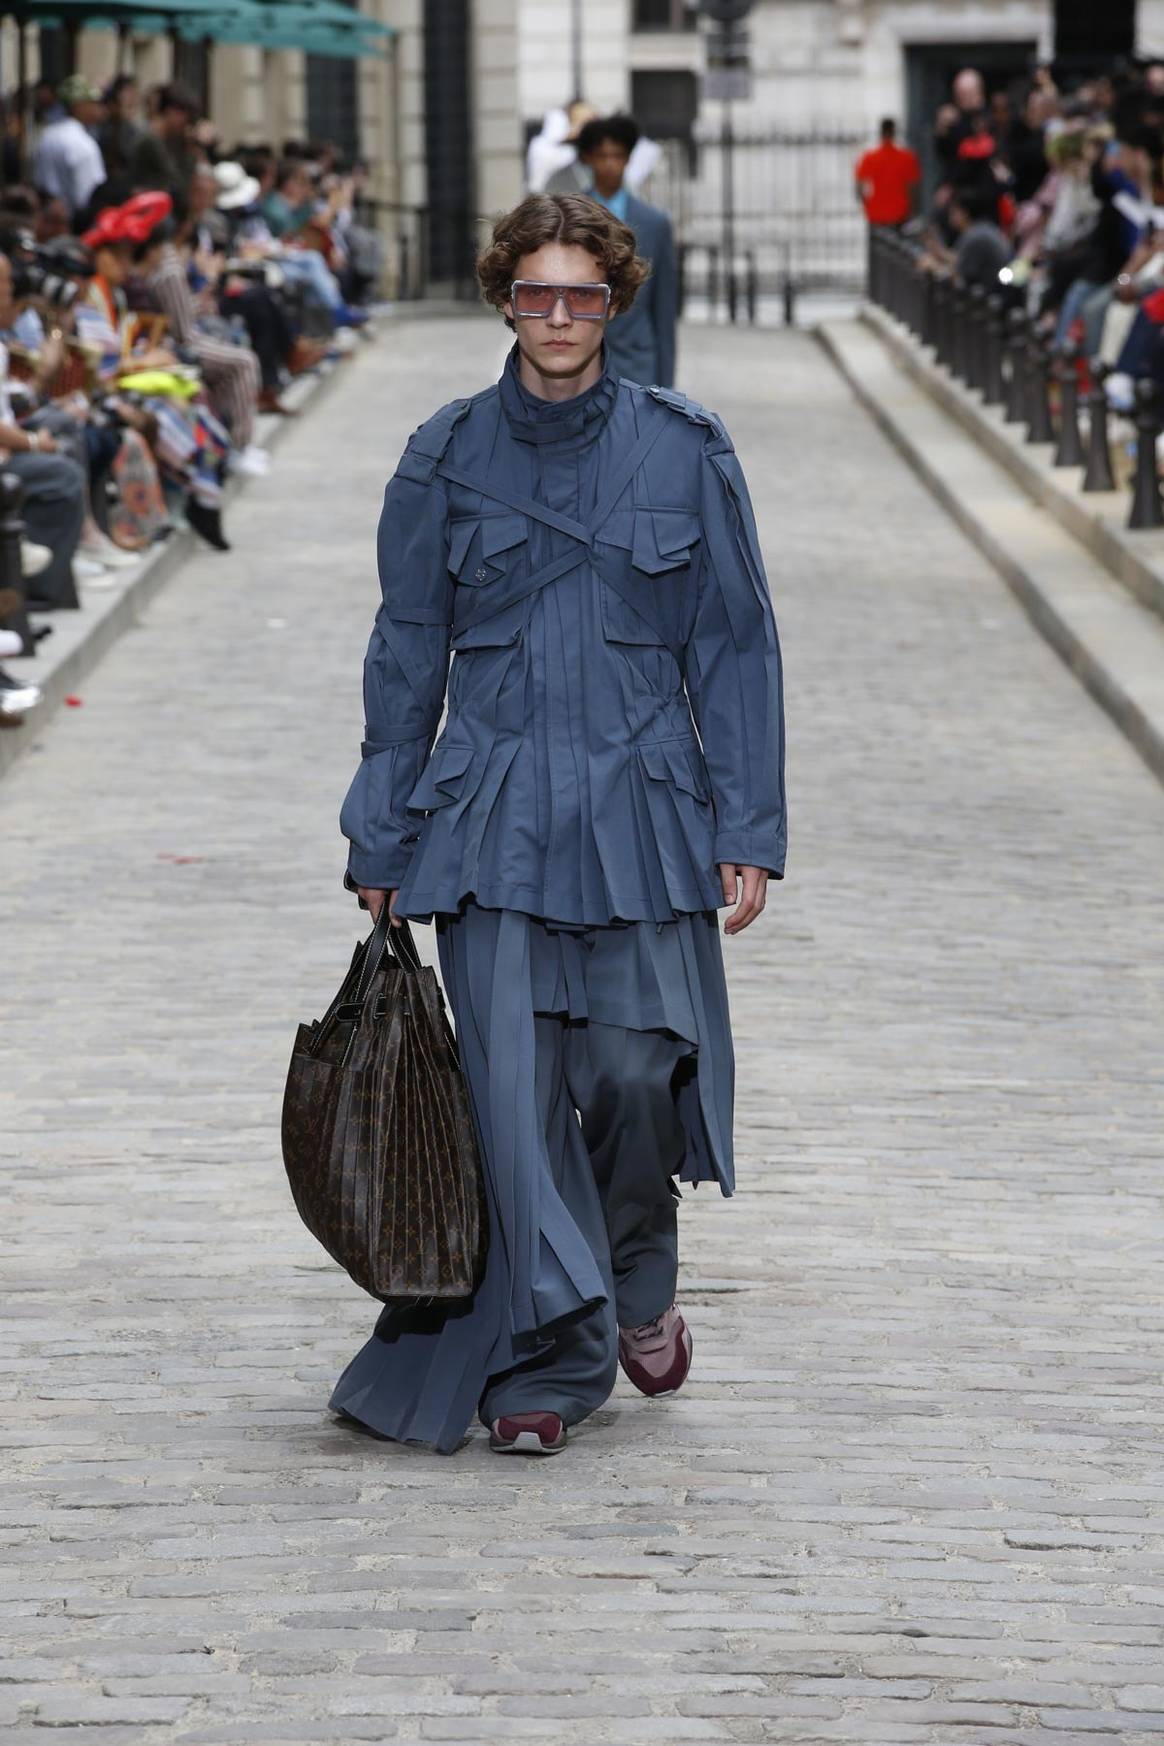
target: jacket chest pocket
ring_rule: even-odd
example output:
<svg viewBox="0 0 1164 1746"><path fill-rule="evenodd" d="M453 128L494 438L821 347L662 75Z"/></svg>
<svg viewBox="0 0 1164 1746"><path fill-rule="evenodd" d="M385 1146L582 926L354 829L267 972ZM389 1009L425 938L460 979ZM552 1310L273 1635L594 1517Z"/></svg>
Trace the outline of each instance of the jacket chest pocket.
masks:
<svg viewBox="0 0 1164 1746"><path fill-rule="evenodd" d="M529 524L525 517L515 512L457 517L449 523L449 568L457 583L451 644L454 651L508 647L518 641L524 620L524 603L504 604L507 587L528 571ZM489 611L493 594L499 602L496 612Z"/></svg>
<svg viewBox="0 0 1164 1746"><path fill-rule="evenodd" d="M700 535L699 516L688 510L663 508L637 508L614 512L595 539L619 586L605 580L602 591L604 632L609 642L676 647L682 642L683 591L681 584L694 559Z"/></svg>
<svg viewBox="0 0 1164 1746"><path fill-rule="evenodd" d="M524 561L529 535L528 521L519 513L477 515L453 519L449 525L449 551L448 568L460 585L475 589L512 577Z"/></svg>

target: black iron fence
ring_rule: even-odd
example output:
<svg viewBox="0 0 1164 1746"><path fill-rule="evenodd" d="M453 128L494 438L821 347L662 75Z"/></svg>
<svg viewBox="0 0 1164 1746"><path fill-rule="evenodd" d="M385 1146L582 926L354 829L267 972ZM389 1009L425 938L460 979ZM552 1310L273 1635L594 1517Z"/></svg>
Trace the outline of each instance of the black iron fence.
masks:
<svg viewBox="0 0 1164 1746"><path fill-rule="evenodd" d="M854 168L866 140L849 132L730 130L698 139L692 151L685 142L669 141L644 193L670 213L685 264L684 289L688 296L705 298L713 315L725 310L730 319L793 321L798 299L816 291L859 295L865 279L865 221L855 193Z"/></svg>
<svg viewBox="0 0 1164 1746"><path fill-rule="evenodd" d="M992 290L935 273L923 264L921 249L906 236L884 229L870 232L867 296L912 331L922 346L932 348L936 361L987 405L1000 408L1005 423L1023 427L1026 443L1052 445L1054 467L1082 470L1081 489L1089 493L1115 490L1109 435L1108 368L1099 358L1086 358L1075 342L1058 345L1030 318L1020 298L1003 284ZM1164 527L1156 448L1163 421L1160 389L1154 379L1145 378L1135 383L1133 415L1137 441L1127 526L1133 529Z"/></svg>
<svg viewBox="0 0 1164 1746"><path fill-rule="evenodd" d="M668 211L674 226L680 260L681 302L702 303L713 317L726 314L729 320L792 322L801 296L824 291L859 296L865 279L865 222L854 192L853 169L865 141L849 133L746 131L698 139L694 145L670 140L644 191L646 198ZM477 296L470 265L491 221L469 210L366 202L364 212L386 240L386 294L403 299L421 298L433 292L469 299ZM430 263L435 256L455 262L459 278L434 280Z"/></svg>

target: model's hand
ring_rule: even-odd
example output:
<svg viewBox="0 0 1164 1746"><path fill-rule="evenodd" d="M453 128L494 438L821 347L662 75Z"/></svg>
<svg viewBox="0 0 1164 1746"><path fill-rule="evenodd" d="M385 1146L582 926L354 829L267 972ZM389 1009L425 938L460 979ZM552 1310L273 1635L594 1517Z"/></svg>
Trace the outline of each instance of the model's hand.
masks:
<svg viewBox="0 0 1164 1746"><path fill-rule="evenodd" d="M724 933L730 935L737 934L751 924L765 907L768 870L751 866L732 864L720 864L722 887L725 902L738 905L724 924Z"/></svg>
<svg viewBox="0 0 1164 1746"><path fill-rule="evenodd" d="M357 887L359 897L364 900L374 923L378 920L385 898L389 900L389 913L394 926L402 925L395 915L395 904L397 896L397 888L387 891L377 888Z"/></svg>

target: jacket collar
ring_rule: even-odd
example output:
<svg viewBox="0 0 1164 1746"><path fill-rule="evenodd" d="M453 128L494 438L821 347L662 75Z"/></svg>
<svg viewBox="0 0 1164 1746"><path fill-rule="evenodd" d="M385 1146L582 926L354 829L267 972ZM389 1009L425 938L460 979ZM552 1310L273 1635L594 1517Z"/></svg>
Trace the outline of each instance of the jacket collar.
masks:
<svg viewBox="0 0 1164 1746"><path fill-rule="evenodd" d="M566 401L551 402L534 395L522 384L518 372L519 353L516 342L509 354L499 384L501 404L511 434L516 440L540 445L587 439L597 434L609 415L618 393L618 378L612 369L608 350L604 345L603 374L591 387Z"/></svg>

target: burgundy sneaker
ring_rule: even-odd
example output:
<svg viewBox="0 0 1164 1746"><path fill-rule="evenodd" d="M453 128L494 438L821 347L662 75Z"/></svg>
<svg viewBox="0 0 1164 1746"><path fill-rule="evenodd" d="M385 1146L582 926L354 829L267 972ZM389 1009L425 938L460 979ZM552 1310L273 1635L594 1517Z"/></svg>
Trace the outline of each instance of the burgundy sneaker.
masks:
<svg viewBox="0 0 1164 1746"><path fill-rule="evenodd" d="M693 1343L691 1334L681 1314L674 1304L661 1315L638 1328L619 1330L619 1359L624 1372L639 1391L650 1397L675 1393L687 1378L692 1359Z"/></svg>
<svg viewBox="0 0 1164 1746"><path fill-rule="evenodd" d="M490 1434L490 1447L493 1452L538 1455L552 1455L566 1448L567 1434L561 1418L556 1414L548 1412L526 1412L500 1417L492 1422Z"/></svg>

